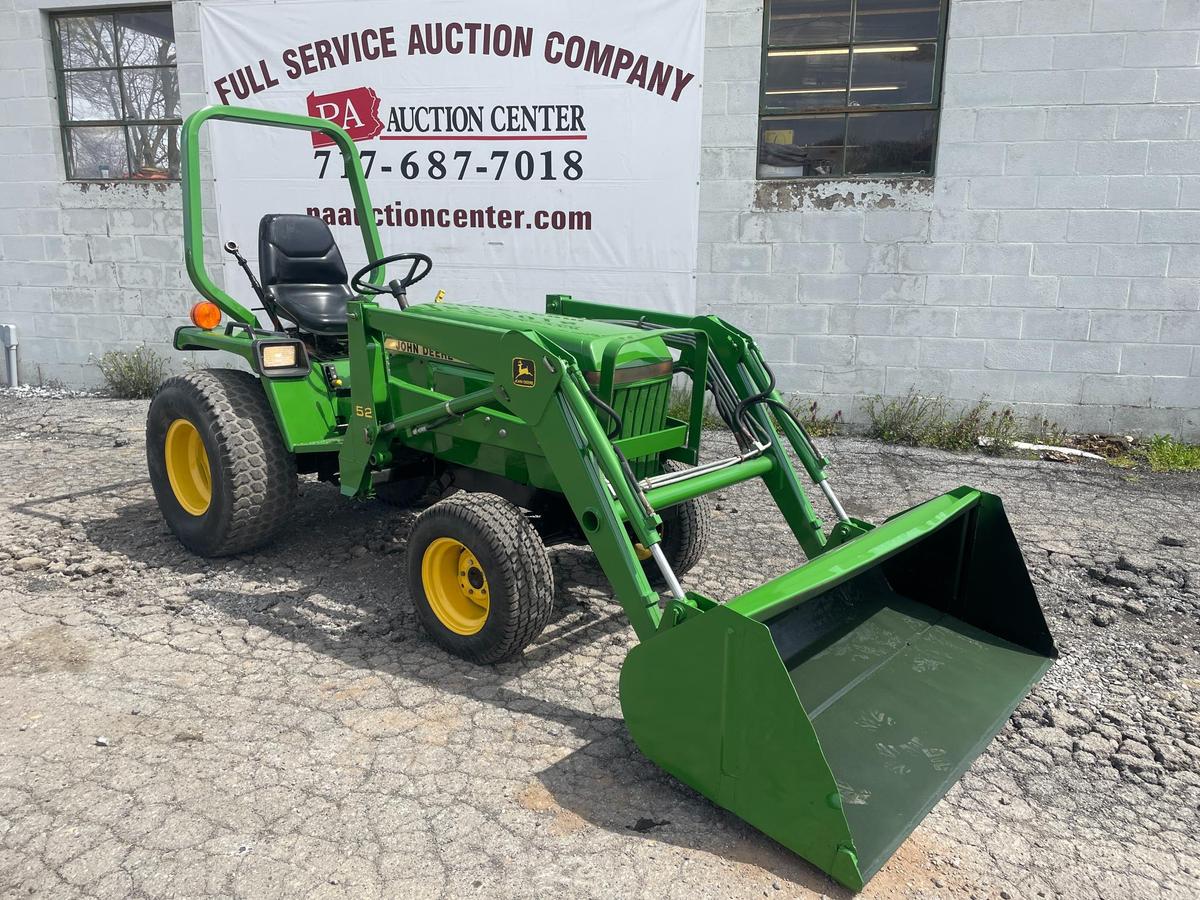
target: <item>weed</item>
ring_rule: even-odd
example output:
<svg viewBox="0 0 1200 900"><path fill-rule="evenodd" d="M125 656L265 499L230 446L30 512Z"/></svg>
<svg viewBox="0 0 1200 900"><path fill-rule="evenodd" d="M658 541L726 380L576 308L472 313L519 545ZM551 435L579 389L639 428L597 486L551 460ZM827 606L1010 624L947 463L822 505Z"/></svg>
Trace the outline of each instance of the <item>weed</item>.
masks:
<svg viewBox="0 0 1200 900"><path fill-rule="evenodd" d="M843 423L843 415L840 409L830 415L821 414L817 401L807 401L799 397L794 397L787 402L788 407L812 437L827 437L838 433ZM668 416L686 422L690 421L690 415L692 396L690 390L673 390L668 408ZM725 429L727 426L718 413L710 397L706 396L702 425L703 429Z"/></svg>
<svg viewBox="0 0 1200 900"><path fill-rule="evenodd" d="M102 355L96 363L103 376L108 393L117 399L147 399L152 397L167 375L167 359L144 345L132 351L110 351Z"/></svg>
<svg viewBox="0 0 1200 900"><path fill-rule="evenodd" d="M1189 471L1200 470L1200 445L1188 444L1168 435L1155 435L1144 445L1139 446L1136 450L1145 460L1153 471Z"/></svg>
<svg viewBox="0 0 1200 900"><path fill-rule="evenodd" d="M672 392L668 408L668 416L686 422L690 422L691 414L692 391L683 389L672 390ZM702 421L702 429L724 428L725 424L714 407L711 398L706 395Z"/></svg>
<svg viewBox="0 0 1200 900"><path fill-rule="evenodd" d="M804 427L810 436L816 438L832 436L839 432L843 423L843 415L841 410L836 410L831 416L822 414L819 410L818 402L814 400L806 404L801 398L797 397L788 402L788 407Z"/></svg>
<svg viewBox="0 0 1200 900"><path fill-rule="evenodd" d="M1031 422L1029 427L1021 434L1020 439L1033 443L1039 443L1056 446L1070 443L1070 436L1059 424L1043 417L1039 422Z"/></svg>
<svg viewBox="0 0 1200 900"><path fill-rule="evenodd" d="M985 452L998 454L1008 451L1022 433L1021 425L1010 408L993 409L983 400L959 413L954 412L949 401L942 397L924 397L911 389L905 396L885 400L880 397L871 398L866 406L870 422L869 435L889 443L962 451L981 449Z"/></svg>
<svg viewBox="0 0 1200 900"><path fill-rule="evenodd" d="M1127 440L1121 452L1106 455L1108 463L1118 468L1130 470L1148 468L1155 472L1178 471L1193 471L1200 470L1200 445L1188 444L1168 435L1155 435L1147 441L1138 440L1132 443Z"/></svg>

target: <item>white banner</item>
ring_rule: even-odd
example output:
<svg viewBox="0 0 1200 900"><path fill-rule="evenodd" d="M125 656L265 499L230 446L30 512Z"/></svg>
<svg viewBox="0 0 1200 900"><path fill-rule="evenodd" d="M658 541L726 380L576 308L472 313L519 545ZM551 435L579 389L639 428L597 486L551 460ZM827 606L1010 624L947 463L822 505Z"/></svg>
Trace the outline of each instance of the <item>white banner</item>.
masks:
<svg viewBox="0 0 1200 900"><path fill-rule="evenodd" d="M631 306L691 312L694 308L704 10L702 0L632 0L563 4L534 0L442 0L433 4L390 0L298 0L284 3L207 0L201 4L201 36L209 102L316 115L342 124L358 142L385 253L419 251L433 257L434 271L410 296L418 303L445 289L446 300L540 311L548 292ZM257 256L258 220L266 213L308 213L330 222L351 274L366 261L337 147L303 132L213 121L201 141L212 148L221 241L236 240L248 258ZM241 273L226 259L225 284L246 305L256 305Z"/></svg>

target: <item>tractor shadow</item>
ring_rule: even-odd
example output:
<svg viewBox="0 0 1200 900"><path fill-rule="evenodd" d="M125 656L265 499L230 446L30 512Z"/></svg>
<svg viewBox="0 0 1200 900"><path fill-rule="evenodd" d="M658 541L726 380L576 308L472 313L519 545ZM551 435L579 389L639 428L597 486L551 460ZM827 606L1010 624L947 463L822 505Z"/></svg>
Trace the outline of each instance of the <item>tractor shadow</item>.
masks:
<svg viewBox="0 0 1200 900"><path fill-rule="evenodd" d="M152 499L128 491L109 517L82 523L95 546L178 577L208 576L184 588L191 601L358 669L412 681L459 697L530 715L566 729L583 745L536 775L556 807L591 825L623 837L637 836L760 869L821 894L843 899L853 896L803 860L659 769L640 754L618 715L606 715L513 688L516 683L533 686L554 698L569 692L586 707L592 697L609 696L593 706L616 711L614 667L635 640L621 609L609 596L606 580L589 549L564 545L550 548L555 580L555 609L547 629L519 659L482 667L447 655L424 636L403 584L404 546L415 514L376 504L343 503L329 487L305 483L292 527L273 545L250 555L211 562L186 553L166 528ZM356 542L369 533L385 541L382 551Z"/></svg>

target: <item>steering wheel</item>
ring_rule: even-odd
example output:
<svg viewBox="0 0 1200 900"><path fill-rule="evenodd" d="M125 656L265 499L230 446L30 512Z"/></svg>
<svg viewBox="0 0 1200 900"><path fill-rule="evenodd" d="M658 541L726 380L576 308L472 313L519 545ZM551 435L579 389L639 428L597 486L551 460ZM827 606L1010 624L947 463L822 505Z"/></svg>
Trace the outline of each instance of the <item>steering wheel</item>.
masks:
<svg viewBox="0 0 1200 900"><path fill-rule="evenodd" d="M390 294L398 300L403 308L406 304L406 291L408 287L420 281L428 275L432 267L431 257L421 253L402 253L384 257L369 263L358 271L351 280L351 288L358 293L375 296L379 295ZM377 285L364 281L364 277L376 269L401 261L411 261L411 265L406 275L400 279L394 279L385 286Z"/></svg>

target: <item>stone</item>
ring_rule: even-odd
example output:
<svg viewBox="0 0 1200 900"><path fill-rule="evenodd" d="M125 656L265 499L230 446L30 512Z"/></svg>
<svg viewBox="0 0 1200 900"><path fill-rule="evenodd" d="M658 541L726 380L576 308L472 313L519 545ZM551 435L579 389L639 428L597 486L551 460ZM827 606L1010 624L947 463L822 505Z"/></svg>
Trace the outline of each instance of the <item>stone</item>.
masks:
<svg viewBox="0 0 1200 900"><path fill-rule="evenodd" d="M1113 767L1121 771L1133 773L1148 772L1153 772L1162 768L1152 759L1147 759L1140 757L1117 753L1110 758Z"/></svg>
<svg viewBox="0 0 1200 900"><path fill-rule="evenodd" d="M1155 561L1149 557L1145 557L1132 554L1123 554L1118 557L1117 566L1118 569L1138 574L1144 574L1153 571L1157 568Z"/></svg>
<svg viewBox="0 0 1200 900"><path fill-rule="evenodd" d="M1108 739L1096 732L1089 732L1078 737L1073 744L1073 750L1094 754L1098 758L1107 758L1116 746L1115 742Z"/></svg>
<svg viewBox="0 0 1200 900"><path fill-rule="evenodd" d="M1163 535L1158 538L1158 543L1164 546L1182 548L1189 546L1189 541L1185 538L1169 535Z"/></svg>
<svg viewBox="0 0 1200 900"><path fill-rule="evenodd" d="M1104 583L1118 587L1138 588L1143 582L1139 576L1128 570L1111 570L1104 575L1102 579Z"/></svg>
<svg viewBox="0 0 1200 900"><path fill-rule="evenodd" d="M1023 729L1022 734L1027 735L1032 742L1046 749L1060 748L1068 751L1072 749L1073 742L1070 736L1063 731L1053 727L1036 727Z"/></svg>
<svg viewBox="0 0 1200 900"><path fill-rule="evenodd" d="M1122 743L1118 749L1118 753L1150 760L1154 760L1154 754L1150 747L1139 741L1127 738Z"/></svg>
<svg viewBox="0 0 1200 900"><path fill-rule="evenodd" d="M1064 710L1054 709L1049 712L1049 719L1055 728L1072 735L1078 735L1088 732L1090 728L1089 724L1080 718Z"/></svg>
<svg viewBox="0 0 1200 900"><path fill-rule="evenodd" d="M44 568L49 565L49 561L39 556L26 556L15 561L13 567L16 571L25 572Z"/></svg>

